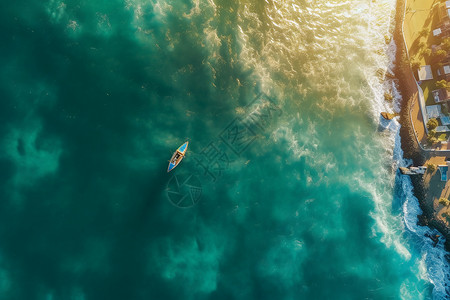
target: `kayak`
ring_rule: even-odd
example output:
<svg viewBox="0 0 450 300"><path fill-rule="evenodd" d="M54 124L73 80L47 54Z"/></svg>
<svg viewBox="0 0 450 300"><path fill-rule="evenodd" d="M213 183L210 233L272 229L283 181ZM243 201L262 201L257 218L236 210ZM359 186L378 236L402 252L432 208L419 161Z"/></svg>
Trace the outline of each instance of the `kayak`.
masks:
<svg viewBox="0 0 450 300"><path fill-rule="evenodd" d="M184 157L187 150L188 145L188 141L187 141L178 148L174 153L169 163L168 169L167 172L169 172L175 168L181 161Z"/></svg>

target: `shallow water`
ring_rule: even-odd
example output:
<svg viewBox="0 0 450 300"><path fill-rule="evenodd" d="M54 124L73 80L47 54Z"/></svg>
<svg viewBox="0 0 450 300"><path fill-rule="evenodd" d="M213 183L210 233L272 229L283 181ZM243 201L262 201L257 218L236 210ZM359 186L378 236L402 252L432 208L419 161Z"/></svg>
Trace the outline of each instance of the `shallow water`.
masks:
<svg viewBox="0 0 450 300"><path fill-rule="evenodd" d="M381 82L378 73L391 70L394 45L385 41L392 35L395 1L185 1L49 1L2 3L0 25L4 42L0 47L1 74L0 180L0 299L424 299L445 297L442 242L435 249L423 236L427 229L415 226L418 207L408 178L396 174L397 165L403 165L398 123L381 121L378 113L399 108L384 101L384 91L392 89L393 82ZM190 140L187 156L172 173L165 173L173 151L185 141Z"/></svg>

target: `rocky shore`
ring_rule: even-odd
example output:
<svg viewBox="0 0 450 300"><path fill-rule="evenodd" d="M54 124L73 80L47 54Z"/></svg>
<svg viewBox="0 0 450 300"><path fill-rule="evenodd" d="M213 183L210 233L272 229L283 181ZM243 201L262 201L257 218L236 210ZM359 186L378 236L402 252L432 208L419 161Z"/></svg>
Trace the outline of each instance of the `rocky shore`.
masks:
<svg viewBox="0 0 450 300"><path fill-rule="evenodd" d="M395 66L394 72L395 76L398 80L398 87L402 95L402 99L400 117L401 128L400 132L402 148L405 158L410 158L416 166L424 164L428 158L428 154L421 150L414 135L414 129L411 124L410 109L413 101L417 101L417 96L418 92L414 77L408 60L406 48L402 32L402 25L404 16L405 4L405 0L398 0L397 5L395 21L394 40L397 48ZM423 181L422 176L411 176L411 180L414 188L414 194L418 199L420 207L423 211L422 215L418 216L419 221L419 225L436 229L446 238L446 242L445 246L446 250L450 252L450 231L447 225L435 217L433 207L425 202L425 198L427 192Z"/></svg>

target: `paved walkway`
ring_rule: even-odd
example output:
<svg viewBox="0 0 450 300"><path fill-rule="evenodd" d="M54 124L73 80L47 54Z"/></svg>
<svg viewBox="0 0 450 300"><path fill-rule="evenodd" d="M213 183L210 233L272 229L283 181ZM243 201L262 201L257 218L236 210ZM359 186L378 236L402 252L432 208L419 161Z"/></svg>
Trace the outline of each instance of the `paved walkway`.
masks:
<svg viewBox="0 0 450 300"><path fill-rule="evenodd" d="M426 136L424 122L422 113L421 108L419 104L418 94L417 90L412 96L413 100L411 106L410 115L412 123L417 139L417 141L423 145L426 143ZM409 79L413 81L415 82L414 78ZM413 77L412 74L411 77Z"/></svg>

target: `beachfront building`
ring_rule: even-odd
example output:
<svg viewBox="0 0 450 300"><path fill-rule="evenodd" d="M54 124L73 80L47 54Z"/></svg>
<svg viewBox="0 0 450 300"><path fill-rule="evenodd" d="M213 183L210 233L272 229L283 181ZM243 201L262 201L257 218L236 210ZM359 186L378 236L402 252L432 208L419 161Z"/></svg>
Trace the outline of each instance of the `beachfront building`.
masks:
<svg viewBox="0 0 450 300"><path fill-rule="evenodd" d="M450 21L446 21L442 23L441 22L440 26L433 30L433 36L442 38L448 36L449 36L450 32Z"/></svg>
<svg viewBox="0 0 450 300"><path fill-rule="evenodd" d="M437 11L438 19L439 24L443 24L446 22L450 22L450 1L445 1L444 3L440 3L436 6L435 7Z"/></svg>
<svg viewBox="0 0 450 300"><path fill-rule="evenodd" d="M438 119L440 116L442 112L441 109L441 105L428 105L430 106L426 106L426 110L428 119Z"/></svg>
<svg viewBox="0 0 450 300"><path fill-rule="evenodd" d="M441 67L438 67L436 71L437 74L440 79L445 79L446 81L450 81L450 64L446 64Z"/></svg>
<svg viewBox="0 0 450 300"><path fill-rule="evenodd" d="M442 38L448 36L450 32L450 20L446 20L444 21L439 23L437 27L432 31L433 36L438 38Z"/></svg>
<svg viewBox="0 0 450 300"><path fill-rule="evenodd" d="M450 150L450 116L449 112L450 88L446 89L445 87L450 85L450 0L446 1L434 1L433 3L427 2L427 9L424 5L423 11L427 10L428 13L415 14L416 11L412 11L414 21L419 25L404 27L406 40L405 41L409 51L409 56L418 88L417 100L418 108L413 117L416 122L422 123L414 128L418 141L427 148L445 150ZM430 119L436 119L438 122L437 127L429 129L427 124Z"/></svg>
<svg viewBox="0 0 450 300"><path fill-rule="evenodd" d="M429 60L429 63L432 64L440 63L444 64L448 64L449 61L450 63L450 54L445 50L448 49L448 46L443 44L443 43L438 44L440 45L431 45L431 50L432 54ZM443 39L444 39L448 36L444 35L443 35Z"/></svg>
<svg viewBox="0 0 450 300"><path fill-rule="evenodd" d="M431 48L433 54L430 62L433 66L436 72L438 79L444 79L450 82L450 53L447 52L448 48L441 43L440 45L432 45ZM450 35L450 1L446 1L435 6L438 22L438 26L433 31L433 36L438 38L434 41L440 42L449 37ZM443 57L435 54L443 50L448 53Z"/></svg>
<svg viewBox="0 0 450 300"><path fill-rule="evenodd" d="M430 65L424 65L426 66L421 66L418 71L418 77L420 81L431 80L433 79L432 70Z"/></svg>
<svg viewBox="0 0 450 300"><path fill-rule="evenodd" d="M450 132L450 128L447 126L450 125L450 117L442 112L442 108L441 104L436 104L438 105L432 105L426 106L426 111L428 120L433 119L440 120L440 125L435 128L435 132L439 133L443 133Z"/></svg>
<svg viewBox="0 0 450 300"><path fill-rule="evenodd" d="M433 30L433 36L436 36L437 37L441 35L442 33L442 29L440 28L436 28L438 29Z"/></svg>
<svg viewBox="0 0 450 300"><path fill-rule="evenodd" d="M442 89L433 90L432 93L435 103L441 103L450 100L450 92L448 89L440 88Z"/></svg>

